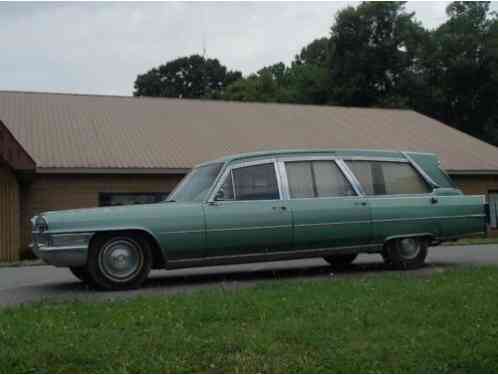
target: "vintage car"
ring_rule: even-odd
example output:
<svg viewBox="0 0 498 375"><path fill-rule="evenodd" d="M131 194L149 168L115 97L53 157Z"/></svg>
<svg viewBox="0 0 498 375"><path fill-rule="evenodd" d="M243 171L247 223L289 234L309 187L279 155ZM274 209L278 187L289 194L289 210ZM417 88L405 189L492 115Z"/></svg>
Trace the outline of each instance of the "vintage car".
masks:
<svg viewBox="0 0 498 375"><path fill-rule="evenodd" d="M123 289L137 287L143 283L151 269L164 268L168 269L314 257L322 257L333 266L343 266L352 262L359 253L379 253L393 267L405 269L423 266L430 245L466 236L485 233L487 224L484 197L463 195L439 166L438 158L434 154L413 152L371 150L281 150L230 156L198 165L184 179L165 201L153 204L46 212L33 218L33 251L46 262L57 267L68 267L81 280L103 289Z"/></svg>

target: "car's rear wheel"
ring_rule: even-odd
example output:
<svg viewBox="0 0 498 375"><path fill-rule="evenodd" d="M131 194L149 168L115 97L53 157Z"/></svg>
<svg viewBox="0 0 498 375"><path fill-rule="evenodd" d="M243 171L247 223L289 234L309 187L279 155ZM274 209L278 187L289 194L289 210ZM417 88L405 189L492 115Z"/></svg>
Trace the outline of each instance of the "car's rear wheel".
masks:
<svg viewBox="0 0 498 375"><path fill-rule="evenodd" d="M428 247L428 242L426 238L420 237L411 237L407 238L401 238L392 240L386 243L383 254L382 254L385 261L387 263L398 269L410 269L422 267L425 263Z"/></svg>
<svg viewBox="0 0 498 375"><path fill-rule="evenodd" d="M70 267L70 270L73 275L80 280L85 283L90 283L90 277L88 271L86 267Z"/></svg>
<svg viewBox="0 0 498 375"><path fill-rule="evenodd" d="M113 235L109 236L104 236L96 239L90 249L88 263L88 271L92 284L99 288L107 290L120 290L136 288L140 286L147 278L152 265L152 253L148 242L144 237L133 235Z"/></svg>
<svg viewBox="0 0 498 375"><path fill-rule="evenodd" d="M332 266L338 268L343 268L351 264L356 258L358 254L335 254L337 255L332 255L324 257L324 261L325 260Z"/></svg>

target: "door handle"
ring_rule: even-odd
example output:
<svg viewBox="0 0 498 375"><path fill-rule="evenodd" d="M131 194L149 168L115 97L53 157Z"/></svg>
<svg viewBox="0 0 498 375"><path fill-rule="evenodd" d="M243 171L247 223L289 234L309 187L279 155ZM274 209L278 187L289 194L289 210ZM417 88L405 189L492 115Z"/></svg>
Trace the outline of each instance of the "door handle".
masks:
<svg viewBox="0 0 498 375"><path fill-rule="evenodd" d="M355 205L359 206L357 205L366 206L367 204L367 202L365 201L361 201L363 202L355 202Z"/></svg>
<svg viewBox="0 0 498 375"><path fill-rule="evenodd" d="M430 204L434 204L438 203L438 199L436 197L432 197L430 201L432 203Z"/></svg>
<svg viewBox="0 0 498 375"><path fill-rule="evenodd" d="M275 210L279 209L284 211L288 209L287 208L286 206L273 206L272 209Z"/></svg>

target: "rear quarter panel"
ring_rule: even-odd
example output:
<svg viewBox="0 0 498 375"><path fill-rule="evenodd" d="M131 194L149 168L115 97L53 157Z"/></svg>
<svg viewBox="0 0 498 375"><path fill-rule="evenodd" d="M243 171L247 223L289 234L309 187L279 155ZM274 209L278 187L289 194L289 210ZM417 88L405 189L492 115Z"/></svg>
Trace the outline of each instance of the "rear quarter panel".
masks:
<svg viewBox="0 0 498 375"><path fill-rule="evenodd" d="M451 196L438 196L440 206L444 208L443 214L448 217L440 219L441 237L454 238L459 238L474 234L484 233L486 230L486 218L484 208L484 196L478 195L455 195Z"/></svg>

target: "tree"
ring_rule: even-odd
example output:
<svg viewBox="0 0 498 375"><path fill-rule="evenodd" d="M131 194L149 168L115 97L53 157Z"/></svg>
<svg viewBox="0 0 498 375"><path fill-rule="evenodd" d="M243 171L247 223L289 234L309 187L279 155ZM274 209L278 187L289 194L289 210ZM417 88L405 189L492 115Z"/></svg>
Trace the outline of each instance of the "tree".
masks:
<svg viewBox="0 0 498 375"><path fill-rule="evenodd" d="M192 55L187 57L183 57L176 59L158 67L152 69L144 74L138 76L134 84L135 90L133 95L138 96L174 97L179 98L219 98L227 86L231 83L241 78L242 74L237 71L229 71L216 59L207 59L199 55Z"/></svg>
<svg viewBox="0 0 498 375"><path fill-rule="evenodd" d="M261 102L290 102L288 90L288 79L289 81L288 68L281 62L267 67L262 68L258 72L236 82L228 87L222 98L226 100Z"/></svg>
<svg viewBox="0 0 498 375"><path fill-rule="evenodd" d="M330 78L333 84L331 88L331 101L338 104L356 106L396 106L403 105L408 101L405 96L407 91L406 84L416 80L412 76L416 74L416 58L428 33L413 18L414 14L405 12L403 3L397 2L364 2L355 8L349 7L339 12L331 29L331 47L329 64Z"/></svg>
<svg viewBox="0 0 498 375"><path fill-rule="evenodd" d="M498 144L498 21L496 14L490 13L488 2L462 2L458 1L450 4L447 8L449 19L431 34L431 42L430 47L423 58L425 79L430 96L418 109L454 127L492 143Z"/></svg>
<svg viewBox="0 0 498 375"><path fill-rule="evenodd" d="M303 48L299 54L295 56L294 63L301 65L305 64L319 66L325 66L330 62L331 40L328 38L325 37L315 40Z"/></svg>
<svg viewBox="0 0 498 375"><path fill-rule="evenodd" d="M329 82L327 71L327 63L329 56L330 39L325 38L315 40L301 50L300 54L296 56L290 67L281 62L261 69L257 73L236 82L228 87L222 98L226 100L264 102L278 102L308 104L325 104L328 99L328 88Z"/></svg>

